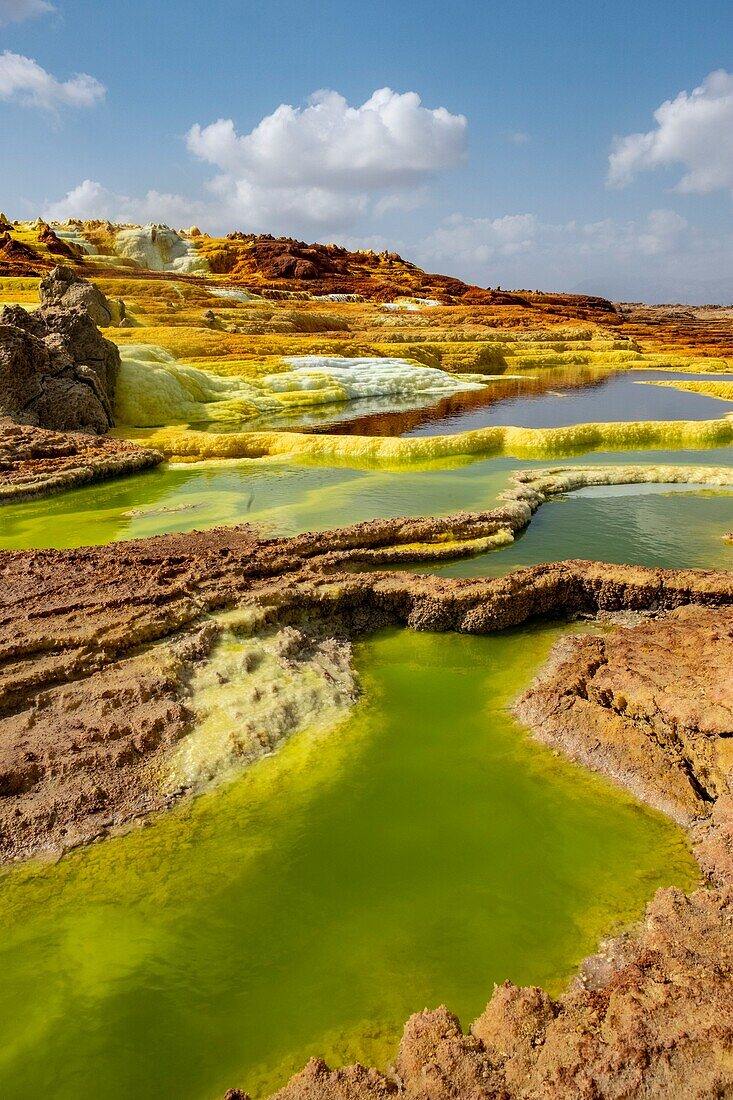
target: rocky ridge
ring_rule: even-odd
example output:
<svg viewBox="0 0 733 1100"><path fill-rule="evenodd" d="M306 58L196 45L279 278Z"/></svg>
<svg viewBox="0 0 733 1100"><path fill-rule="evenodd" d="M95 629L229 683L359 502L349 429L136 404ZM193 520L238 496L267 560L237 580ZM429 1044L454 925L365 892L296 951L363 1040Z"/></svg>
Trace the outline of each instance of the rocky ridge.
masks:
<svg viewBox="0 0 733 1100"><path fill-rule="evenodd" d="M56 267L39 284L40 309L30 312L17 305L0 309L0 504L56 492L106 478L136 472L164 461L160 452L103 436L114 424L113 406L120 356L117 346L103 336L98 327L124 319L124 303L109 301L95 285L77 277L69 267Z"/></svg>
<svg viewBox="0 0 733 1100"><path fill-rule="evenodd" d="M96 481L139 472L162 463L165 457L154 449L140 447L126 440L100 436L87 432L68 431L58 432L18 423L9 418L0 419L0 505L51 495L90 484Z"/></svg>
<svg viewBox="0 0 733 1100"><path fill-rule="evenodd" d="M161 232L185 246L190 242L210 273L235 285L244 285L273 298L304 298L335 295L338 299L367 300L384 303L406 295L446 305L457 304L496 307L553 318L574 318L602 323L619 321L615 307L606 299L589 295L549 294L534 290L518 291L478 287L449 276L427 273L395 252L352 251L341 246L235 231L222 238L212 238L196 229L175 231L166 226L146 227ZM114 245L118 236L143 227L96 220L49 225L39 218L35 223L4 222L0 244L0 276L41 275L62 258L79 273L91 270L107 279L164 278L169 272L151 270L128 258L122 266ZM65 229L78 233L95 249L93 254L84 253L62 235ZM176 273L176 280L206 283L205 275L181 271Z"/></svg>

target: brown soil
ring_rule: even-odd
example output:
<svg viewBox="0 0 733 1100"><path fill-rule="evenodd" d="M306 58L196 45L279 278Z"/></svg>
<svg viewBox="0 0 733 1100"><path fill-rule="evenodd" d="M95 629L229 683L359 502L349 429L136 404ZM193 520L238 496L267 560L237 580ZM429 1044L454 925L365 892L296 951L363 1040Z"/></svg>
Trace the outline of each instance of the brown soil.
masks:
<svg viewBox="0 0 733 1100"><path fill-rule="evenodd" d="M138 472L161 463L164 457L160 452L142 448L126 440L108 438L80 432L57 432L28 425L15 424L11 419L0 419L0 504L20 501L60 492L110 478Z"/></svg>

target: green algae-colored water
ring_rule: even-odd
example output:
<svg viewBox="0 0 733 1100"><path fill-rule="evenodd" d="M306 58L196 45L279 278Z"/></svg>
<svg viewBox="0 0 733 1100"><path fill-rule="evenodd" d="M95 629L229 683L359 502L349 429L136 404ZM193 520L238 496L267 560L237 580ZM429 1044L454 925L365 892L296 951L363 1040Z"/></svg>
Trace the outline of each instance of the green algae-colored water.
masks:
<svg viewBox="0 0 733 1100"><path fill-rule="evenodd" d="M0 549L70 547L250 521L262 525L265 533L285 535L346 525L373 518L406 515L442 515L462 509L492 509L512 470L578 464L677 463L730 466L733 462L733 448L706 450L601 453L543 462L496 458L460 465L440 465L430 469L360 470L265 460L251 460L167 466L138 475L0 509ZM578 549L589 527L580 514L577 523L567 522L575 512L568 508L563 536L568 542L562 557L583 556L606 558L624 532L604 527L604 542L596 540L594 552ZM711 544L706 533L701 535L698 554L696 527L686 530L689 567L719 553L722 568L728 563L719 538ZM650 487L670 523L680 528L686 523L685 512L695 494L668 501L659 485ZM707 496L704 508L712 526L721 521L720 534L733 525L731 498ZM532 522L545 525L547 504ZM504 550L491 554L492 560L509 561ZM548 560L535 539L537 561ZM643 509L648 503L637 499L628 507ZM660 560L649 564L668 564Z"/></svg>
<svg viewBox="0 0 733 1100"><path fill-rule="evenodd" d="M642 485L592 487L550 500L539 509L529 527L510 545L499 551L459 561L435 570L445 576L498 576L522 566L574 558L668 568L733 569L733 546L721 537L733 527L733 491L700 490L692 491L686 486ZM419 571L433 571L430 567L416 566Z"/></svg>
<svg viewBox="0 0 733 1100"><path fill-rule="evenodd" d="M467 1022L482 1010L495 981L542 982L556 992L600 936L641 915L646 901L659 885L693 886L696 870L680 831L618 790L533 743L505 710L510 699L526 685L561 629L544 625L480 638L387 631L354 647L366 698L335 732L305 731L241 777L139 830L72 854L57 864L9 869L0 881L0 1095L6 1100L42 1095L59 1100L211 1100L235 1083L261 1096L315 1053L339 1063L360 1057L384 1065L392 1056L406 1015L444 1001Z"/></svg>

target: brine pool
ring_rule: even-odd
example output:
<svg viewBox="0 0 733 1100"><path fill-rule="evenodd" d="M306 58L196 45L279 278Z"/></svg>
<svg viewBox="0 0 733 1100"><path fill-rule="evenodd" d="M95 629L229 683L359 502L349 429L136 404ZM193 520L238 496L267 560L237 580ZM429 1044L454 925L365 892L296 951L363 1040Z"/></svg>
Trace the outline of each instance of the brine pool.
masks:
<svg viewBox="0 0 733 1100"><path fill-rule="evenodd" d="M556 993L601 936L638 917L657 886L693 887L697 871L680 830L605 782L535 744L509 714L508 703L529 681L563 627L542 625L480 638L388 631L357 642L354 656L365 695L350 717L335 730L308 729L229 783L127 835L69 854L56 865L33 864L6 870L0 880L0 1096L9 1100L44 1094L58 1100L213 1100L234 1084L265 1096L315 1053L338 1065L358 1058L384 1066L394 1054L403 1023L411 1012L444 1002L467 1023L484 1008L494 982L541 983Z"/></svg>
<svg viewBox="0 0 733 1100"><path fill-rule="evenodd" d="M263 534L286 535L338 527L378 517L451 513L460 510L492 509L514 470L576 465L671 464L733 466L733 452L729 447L704 450L600 453L546 461L497 458L460 465L395 471L337 468L261 459L164 466L142 474L0 509L0 549L64 548L244 522L255 523ZM566 558L582 558L665 567L730 568L733 549L721 536L733 528L733 495L729 490L695 489L691 486L633 485L583 489L543 505L527 530L514 544L443 569L463 575L500 574L518 566Z"/></svg>
<svg viewBox="0 0 733 1100"><path fill-rule="evenodd" d="M520 374L477 378L485 386L436 398L392 395L386 397L355 400L342 404L297 409L240 423L202 423L196 427L211 431L276 429L367 436L394 436L445 435L496 425L547 428L594 422L625 422L630 419L671 421L715 419L733 411L733 402L674 388L648 384L658 382L733 381L731 373L696 373L662 369L615 369L611 367L565 366Z"/></svg>
<svg viewBox="0 0 733 1100"><path fill-rule="evenodd" d="M404 1021L412 1011L445 1003L467 1023L483 1009L495 982L537 983L557 993L599 939L640 915L658 885L694 886L697 871L682 833L663 817L533 742L510 715L509 701L525 688L566 625L537 625L484 637L386 632L355 643L355 660L364 695L338 729L307 729L239 776L127 835L69 854L56 865L33 864L6 870L0 878L0 1095L6 1100L44 1094L59 1100L217 1100L233 1084L263 1098L315 1054L337 1065L357 1059L384 1067L394 1055ZM577 464L733 464L730 449L581 455L546 463L505 458L397 472L320 467L273 459L171 466L0 510L0 549L68 547L248 521L271 535L330 528L376 517L492 508L515 469ZM440 567L445 575L496 575L522 564L572 557L665 566L729 568L733 550L720 536L733 528L733 493L692 486L637 485L585 489L543 504L526 533L504 549Z"/></svg>

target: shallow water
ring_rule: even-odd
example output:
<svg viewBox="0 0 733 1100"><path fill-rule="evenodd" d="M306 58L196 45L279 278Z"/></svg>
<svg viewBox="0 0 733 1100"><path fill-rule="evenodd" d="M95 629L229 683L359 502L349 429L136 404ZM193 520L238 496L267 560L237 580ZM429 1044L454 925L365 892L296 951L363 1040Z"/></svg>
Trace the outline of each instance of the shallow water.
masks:
<svg viewBox="0 0 733 1100"><path fill-rule="evenodd" d="M334 397L326 403L281 409L246 419L237 418L231 411L217 420L215 403L206 405L207 417L198 422L182 412L172 422L190 421L190 427L217 433L273 430L366 436L392 436L445 435L495 425L511 425L527 427L552 427L591 422L627 422L631 420L694 420L715 419L733 410L733 403L695 393L644 384L653 381L732 381L733 374L700 374L658 369L639 370L577 366L563 366L520 375L475 376L480 385L450 394L418 390L357 398L340 402ZM128 423L152 423L132 417Z"/></svg>
<svg viewBox="0 0 733 1100"><path fill-rule="evenodd" d="M391 1056L408 1013L445 1001L467 1022L483 1008L495 981L538 982L556 991L601 935L638 916L658 885L692 886L696 871L679 829L608 785L531 742L504 709L509 699L526 685L560 630L542 626L488 637L387 633L360 642L355 650L368 703L334 733L305 732L231 784L127 836L72 854L55 866L30 866L5 872L0 893L0 1095L9 1100L44 1094L58 1100L210 1100L235 1083L262 1095L315 1053L340 1063L358 1057L384 1064Z"/></svg>
<svg viewBox="0 0 733 1100"><path fill-rule="evenodd" d="M733 404L699 394L644 384L652 381L695 380L732 380L732 375L690 374L665 370L623 370L611 374L595 372L587 382L542 379L547 388L533 393L535 380L492 383L482 401L477 395L458 396L424 414L424 421L407 430L403 429L398 414L394 421L395 431L390 431L389 415L379 417L380 427L376 430L361 421L354 421L343 430L362 434L445 435L495 425L508 425L543 428L595 422L612 423L634 420L694 420L715 419L733 410Z"/></svg>
<svg viewBox="0 0 733 1100"><path fill-rule="evenodd" d="M452 467L445 465L423 470L360 470L260 460L169 466L44 499L0 508L0 550L78 546L244 522L258 523L263 534L291 535L308 530L328 529L378 517L451 513L460 510L491 509L513 470L580 464L672 463L732 466L733 448L696 451L612 452L566 458L548 462L495 458ZM679 545L685 542L696 563L712 550L721 566L730 560L730 551L718 541L708 542L708 521L719 534L733 527L730 496L704 496L695 520L686 520L688 500L667 499L663 486L651 486L666 524L679 529L673 535ZM569 550L560 557L588 556L609 560L616 547L627 546L625 561L638 561L623 517L602 527L608 543L596 537L592 554L578 549L596 528L595 518L589 526L584 506L563 512L568 527L558 530L558 540L544 557L541 542L533 538L536 560L551 560L565 539ZM547 522L547 509L558 505L546 504L533 519L531 534ZM492 553L491 561L508 562L515 551L511 548ZM649 564L673 565L672 561L660 560Z"/></svg>
<svg viewBox="0 0 733 1100"><path fill-rule="evenodd" d="M445 576L499 576L521 566L577 558L664 568L733 569L733 546L721 537L733 528L733 492L704 489L692 492L690 486L648 485L590 487L549 501L536 513L530 526L512 544L497 551L457 562L435 570Z"/></svg>

